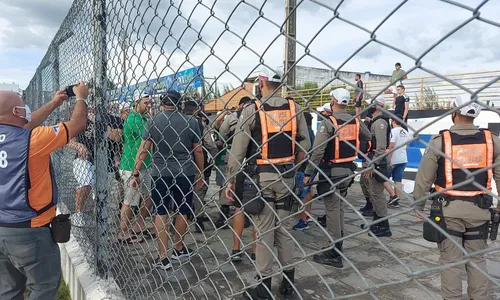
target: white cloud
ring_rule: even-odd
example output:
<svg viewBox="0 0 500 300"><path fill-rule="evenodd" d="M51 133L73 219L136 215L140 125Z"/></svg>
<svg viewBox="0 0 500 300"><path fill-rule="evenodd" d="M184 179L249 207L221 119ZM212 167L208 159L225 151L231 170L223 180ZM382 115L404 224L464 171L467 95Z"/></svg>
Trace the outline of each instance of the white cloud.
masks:
<svg viewBox="0 0 500 300"><path fill-rule="evenodd" d="M284 0L255 0L242 2L231 0L204 0L201 5L198 0L174 1L178 7L169 7L168 1L126 1L125 7L109 4L108 43L109 69L110 75L117 83L122 81L122 53L118 44L119 33L123 28L127 28L132 46L128 48L128 79L139 81L173 73L181 67L186 68L204 63L206 76L221 76L220 82L229 82L236 85L262 63L273 68L283 65L284 37L279 34L284 20ZM437 0L408 1L387 20L382 22L401 2L401 0L385 0L371 1L352 0L343 2L338 11L339 17L332 20L334 12L311 1L305 1L297 7L297 40L308 48L297 45L297 57L301 59L299 65L337 68L342 65L342 69L348 71L380 73L391 73L395 62L400 61L405 69L411 69L417 61L403 53L419 57L431 46L472 16L471 11ZM474 20L441 43L428 54L422 57L422 65L442 74L496 69L500 68L500 28L480 21ZM14 18L9 14L15 11L23 13L22 20L27 20L28 27L14 26L9 31L0 29L2 49L20 47L25 39L28 47L46 48L50 42L49 33L54 34L68 7L67 1L59 0L57 4L47 5L48 1L37 0L29 1L35 8L28 8L27 1L21 1L15 6L0 0L0 5L7 8L8 13L0 13L0 24L13 24ZM495 18L494 11L500 11L500 3L491 1L480 10L482 18ZM23 84L29 82L30 74L20 73L9 79ZM378 41L391 45L405 52L400 53L371 40L372 32ZM479 0L462 0L462 4L472 6L480 4ZM340 1L317 1L336 8ZM350 59L345 61L367 42L371 42ZM354 27L343 20L357 24L369 32ZM53 8L58 15L54 18L54 13L44 13ZM416 71L411 77L422 75L424 71ZM79 60L76 53L71 61Z"/></svg>

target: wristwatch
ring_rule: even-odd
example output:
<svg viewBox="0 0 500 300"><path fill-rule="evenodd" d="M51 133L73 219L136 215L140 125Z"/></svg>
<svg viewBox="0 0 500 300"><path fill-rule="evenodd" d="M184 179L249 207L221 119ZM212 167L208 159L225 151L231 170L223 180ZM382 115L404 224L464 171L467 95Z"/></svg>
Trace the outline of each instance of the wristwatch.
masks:
<svg viewBox="0 0 500 300"><path fill-rule="evenodd" d="M89 104L88 99L81 98L77 98L75 101L75 103L78 101L83 101L88 107Z"/></svg>

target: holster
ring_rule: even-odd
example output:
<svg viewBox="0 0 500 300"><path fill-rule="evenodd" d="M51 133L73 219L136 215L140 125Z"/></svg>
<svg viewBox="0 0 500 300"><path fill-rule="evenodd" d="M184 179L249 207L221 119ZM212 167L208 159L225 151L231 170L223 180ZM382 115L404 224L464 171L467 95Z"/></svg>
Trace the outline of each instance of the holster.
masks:
<svg viewBox="0 0 500 300"><path fill-rule="evenodd" d="M375 169L379 172L375 172L373 173L375 180L376 178L377 182L384 183L386 182L390 175L389 172L386 160L384 159L383 161L378 164L375 164ZM385 178L379 174L379 173L383 174L385 177Z"/></svg>
<svg viewBox="0 0 500 300"><path fill-rule="evenodd" d="M51 221L50 228L53 241L57 243L65 243L69 241L71 228L70 215L68 214L61 214L59 215L58 215Z"/></svg>
<svg viewBox="0 0 500 300"><path fill-rule="evenodd" d="M289 195L287 196L275 201L275 209L277 210L292 211L292 209L294 205L294 201L293 196ZM271 201L274 199L267 199L267 201Z"/></svg>
<svg viewBox="0 0 500 300"><path fill-rule="evenodd" d="M237 181L236 188L236 193L241 202L241 206L244 211L251 215L256 215L261 213L265 206L265 201L262 195L260 185L260 177L258 174L258 170L256 165L245 166L244 170L245 174L243 173L238 174L236 180Z"/></svg>
<svg viewBox="0 0 500 300"><path fill-rule="evenodd" d="M424 221L423 226L423 237L426 241L440 243L447 237L429 222L432 222L439 227L440 227L445 231L447 231L443 213L442 206L443 201L441 197L441 200L436 199L432 201L430 216L431 221Z"/></svg>
<svg viewBox="0 0 500 300"><path fill-rule="evenodd" d="M354 177L349 181L344 181L341 183L335 186L335 189L338 190L340 195L344 197L347 195L348 188L352 185L354 181ZM328 182L322 182L317 185L317 188L318 196L320 196L327 193L328 192L333 189L332 185L327 181ZM333 184L335 184L343 180L348 177L350 176L348 175L344 175L346 176L340 176L333 178L329 177ZM320 174L319 179L320 181L325 179L325 177L324 176ZM324 169L325 173L329 173L331 171L329 170L325 171Z"/></svg>

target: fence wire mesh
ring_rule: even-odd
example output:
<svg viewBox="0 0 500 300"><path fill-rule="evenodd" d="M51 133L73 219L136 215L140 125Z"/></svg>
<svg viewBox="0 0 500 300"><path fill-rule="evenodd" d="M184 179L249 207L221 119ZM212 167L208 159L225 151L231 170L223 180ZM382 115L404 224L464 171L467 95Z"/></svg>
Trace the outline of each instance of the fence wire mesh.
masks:
<svg viewBox="0 0 500 300"><path fill-rule="evenodd" d="M97 276L115 281L126 299L220 299L241 298L252 288L267 291L262 284L273 278L269 299L282 298L282 284L299 299L440 299L441 290L451 298L462 294L462 281L468 281L470 299L500 299L499 243L490 241L463 242L435 224L447 239L441 248L422 239L422 222L414 214L435 225L428 216L429 204L424 212L418 209L424 200L440 198L444 191L426 194L417 200L400 185L395 185L399 201L388 206L383 185L374 179L377 174L394 186L389 174L375 167L381 165L380 155L385 157L412 144L435 147L426 151L444 160L452 160L463 181L446 186L445 192L466 185L496 198L496 193L480 181L490 168L498 176L500 151L494 150L494 161L470 171L431 141L422 138L424 132L466 105L476 103L494 121L499 110L482 100L498 98L499 78L497 74L472 87L456 77L443 75L424 64L424 59L441 44L473 21L499 28L499 22L482 16L491 1L484 1L474 7L454 1L435 1L464 13L462 21L418 53L411 53L377 37L378 30L411 1L399 1L378 24L368 27L341 14L348 1L333 4L327 1L242 1L75 0L24 94L25 103L36 109L48 103L56 90L83 80L91 87L87 129L51 157L56 170L61 210L72 213L73 237L85 251L85 256ZM385 105L378 110L388 119L394 119L409 129L410 137L390 150L379 149L386 141L379 141L376 157L363 153L349 135L349 124L359 116L365 118L372 105L363 103L362 108L347 118L334 114L341 123L333 127L327 112L317 112L317 97L332 90L332 86L347 88L351 92L349 112L354 111L352 98L360 94L366 99L385 99ZM470 94L468 100L459 107L439 112L426 124L408 123L392 109L393 95L390 90L416 71L422 71L454 88L445 95L421 89L412 101L411 108L451 108L450 101L458 94ZM395 78L371 81L363 75L369 89L364 89L341 74L347 64L371 44L395 50L395 56L411 59L415 64ZM330 65L321 53L311 51L311 43L328 29L331 22L366 32L367 40L335 67ZM298 12L305 4L331 13L331 18L321 26L311 40L299 40L294 29ZM318 89L305 93L295 87L295 66L306 60L317 62L331 72ZM331 148L337 138L346 154L355 150L364 161L357 160L355 171L343 163L330 170L322 161L324 152ZM476 207L464 205L463 212L446 225L460 231L486 223L485 209L474 215ZM287 167L295 162L315 175L312 180L322 182L303 197L298 196L294 178L297 170ZM285 70L276 67L280 62L266 60L267 53L287 40ZM47 125L71 119L72 101L68 101L46 120ZM260 113L252 103L241 114L236 112L242 96L264 98ZM305 119L309 112L318 126L316 139L311 146ZM217 86L222 77L240 83L239 87L222 95ZM284 95L294 98L297 110L283 119L284 110L272 111L287 104ZM270 9L283 9L289 7L284 20L277 21L264 13ZM365 204L365 197L375 206L376 216L361 212L358 206ZM137 188L130 187L137 161L143 166ZM374 236L373 231L383 231L387 220L391 225L392 237ZM279 83L262 82L263 69L267 75L280 74ZM178 103L171 93L167 98L176 105L165 105L165 95L174 89L183 95ZM249 207L257 202L266 204L260 214L248 214ZM218 65L218 72L203 76L202 65ZM237 189L231 202L225 195L228 186L236 181ZM295 201L289 213L280 201L289 196ZM320 260L335 264L343 260L343 270L321 264ZM298 158L283 163L270 157L283 158L287 154ZM246 11L244 22L231 17L239 11ZM256 176L251 167L260 159L260 175ZM196 68L190 76L181 76L182 70ZM308 231L292 230L301 216L304 220L298 228ZM268 125L269 135L260 135L264 126ZM233 208L240 198L244 209ZM258 37L258 43L247 43L250 37ZM255 150L246 156L247 145ZM494 136L495 150L500 143ZM449 279L440 282L439 274ZM369 138L377 131L372 127ZM245 193L238 188L243 182Z"/></svg>

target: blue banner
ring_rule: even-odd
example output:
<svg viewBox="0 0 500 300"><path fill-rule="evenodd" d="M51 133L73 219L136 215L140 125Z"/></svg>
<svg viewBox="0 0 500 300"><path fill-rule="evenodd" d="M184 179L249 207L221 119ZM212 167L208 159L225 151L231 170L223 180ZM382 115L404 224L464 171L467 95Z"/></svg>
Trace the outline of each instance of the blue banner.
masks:
<svg viewBox="0 0 500 300"><path fill-rule="evenodd" d="M180 92L191 89L202 87L203 83L203 66L198 66L178 72L177 73L153 79L136 84L121 88L113 92L112 97L114 101L125 101L132 100L133 94L137 91L140 93L146 92L152 95L162 94L169 90L175 90Z"/></svg>

